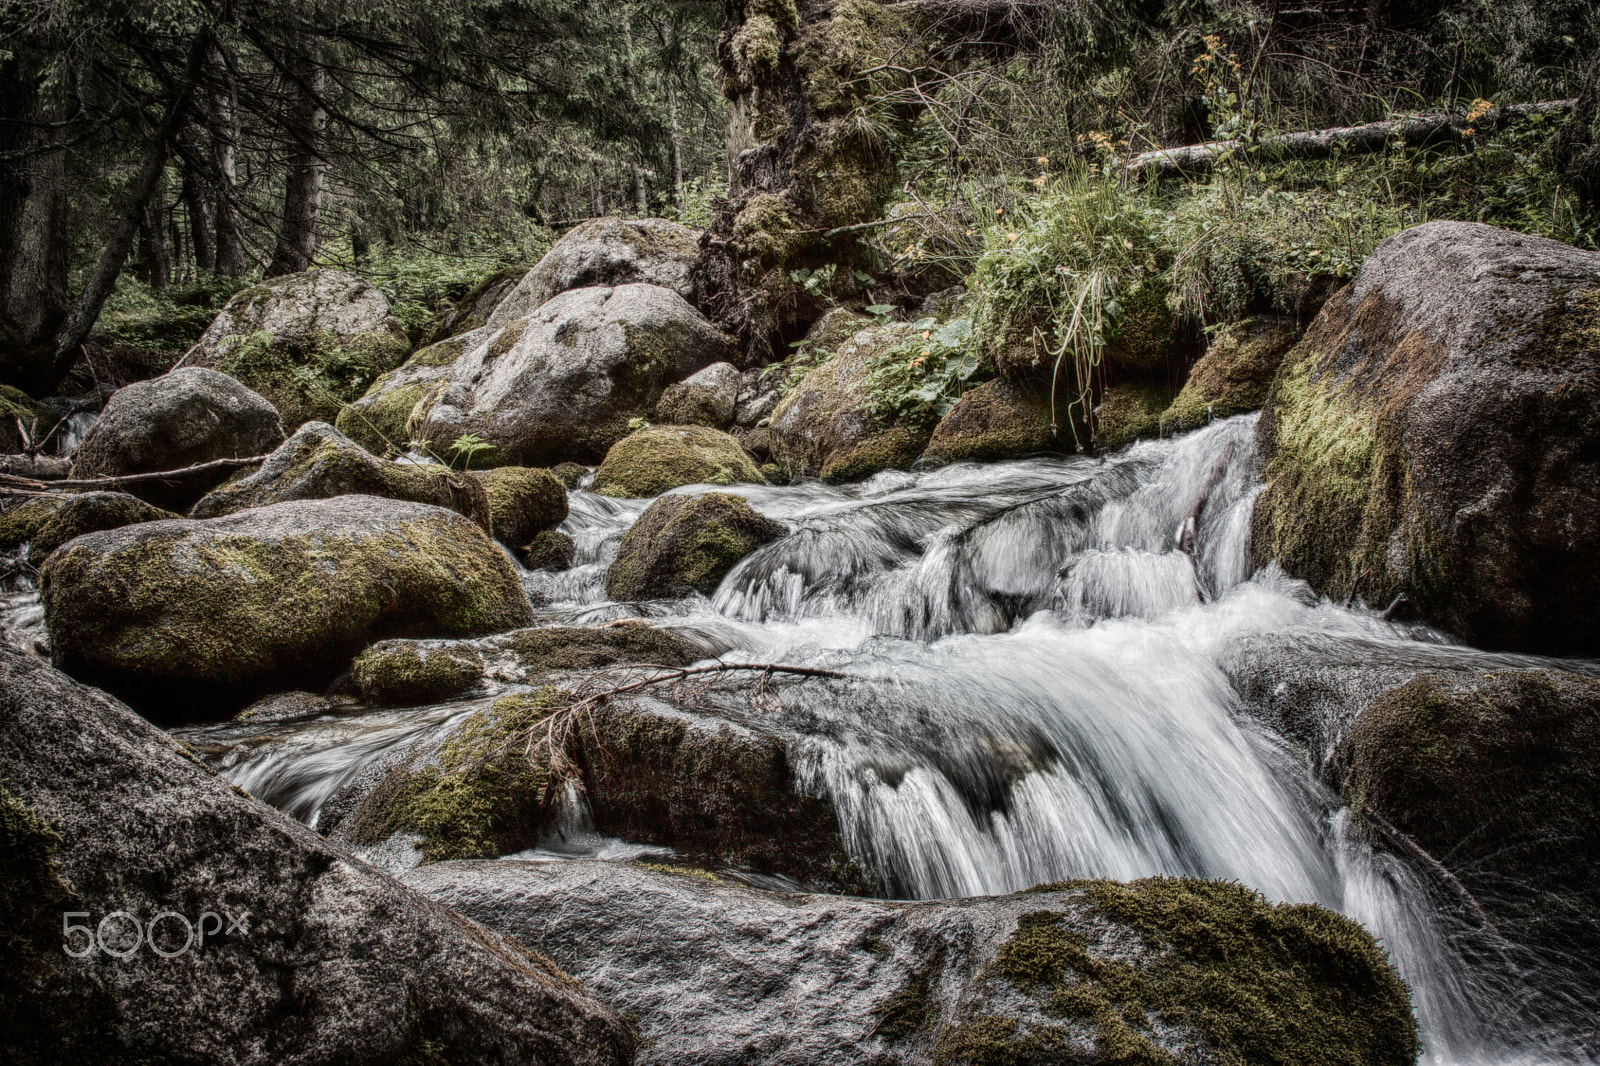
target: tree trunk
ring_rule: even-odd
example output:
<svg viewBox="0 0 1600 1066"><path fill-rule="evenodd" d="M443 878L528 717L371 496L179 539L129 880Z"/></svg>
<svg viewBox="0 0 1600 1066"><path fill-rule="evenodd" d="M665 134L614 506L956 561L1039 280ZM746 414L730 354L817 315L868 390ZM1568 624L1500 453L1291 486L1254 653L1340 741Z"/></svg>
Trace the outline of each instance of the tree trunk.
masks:
<svg viewBox="0 0 1600 1066"><path fill-rule="evenodd" d="M298 105L287 119L291 149L286 165L283 215L275 250L266 272L269 277L303 272L310 267L319 243L318 228L323 200L328 116L322 100L326 87L326 72L315 53L308 53L291 63Z"/></svg>
<svg viewBox="0 0 1600 1066"><path fill-rule="evenodd" d="M748 364L766 363L821 312L823 302L790 279L791 270L831 263L850 267L862 254L853 237L828 239L828 231L876 219L897 186L889 141L915 118L916 105L903 94L921 60L917 37L899 7L874 0L799 0L790 19L781 6L733 0L718 50L724 93L730 100L728 135L731 198L721 203L703 239L694 272L697 299L708 317L740 340Z"/></svg>
<svg viewBox="0 0 1600 1066"><path fill-rule="evenodd" d="M238 278L249 272L251 265L238 228L233 205L237 186L235 152L239 134L232 92L223 86L232 86L220 48L212 47L206 61L211 83L209 125L216 175L216 186L213 209L216 236L215 269L223 275Z"/></svg>
<svg viewBox="0 0 1600 1066"><path fill-rule="evenodd" d="M0 63L0 381L17 385L38 395L47 385L52 339L67 311L67 265L65 152L36 152L43 139L37 125L52 110L42 95L45 58L38 50L17 46L12 57Z"/></svg>
<svg viewBox="0 0 1600 1066"><path fill-rule="evenodd" d="M217 250L208 219L200 182L192 170L185 168L181 193L187 218L190 244L197 273L214 273L217 269Z"/></svg>
<svg viewBox="0 0 1600 1066"><path fill-rule="evenodd" d="M1583 86L1566 120L1549 142L1548 151L1564 182L1581 201L1592 207L1600 207L1600 51L1590 61Z"/></svg>
<svg viewBox="0 0 1600 1066"><path fill-rule="evenodd" d="M686 210L682 140L676 94L670 81L667 86L667 97L671 137L671 154L673 199L680 221Z"/></svg>
<svg viewBox="0 0 1600 1066"><path fill-rule="evenodd" d="M172 259L166 238L164 180L159 180L142 210L138 225L139 266L135 274L156 292L164 291L171 281Z"/></svg>

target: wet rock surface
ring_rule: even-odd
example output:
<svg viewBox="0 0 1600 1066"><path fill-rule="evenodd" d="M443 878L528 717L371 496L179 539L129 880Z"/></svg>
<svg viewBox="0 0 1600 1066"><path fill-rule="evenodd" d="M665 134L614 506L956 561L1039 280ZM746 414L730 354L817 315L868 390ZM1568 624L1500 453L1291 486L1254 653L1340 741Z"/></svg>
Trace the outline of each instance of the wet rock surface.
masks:
<svg viewBox="0 0 1600 1066"><path fill-rule="evenodd" d="M667 496L654 501L626 534L606 575L607 594L614 600L635 600L683 596L695 591L709 595L740 559L784 534L786 527L755 512L739 497L723 493L708 493L697 496Z"/></svg>

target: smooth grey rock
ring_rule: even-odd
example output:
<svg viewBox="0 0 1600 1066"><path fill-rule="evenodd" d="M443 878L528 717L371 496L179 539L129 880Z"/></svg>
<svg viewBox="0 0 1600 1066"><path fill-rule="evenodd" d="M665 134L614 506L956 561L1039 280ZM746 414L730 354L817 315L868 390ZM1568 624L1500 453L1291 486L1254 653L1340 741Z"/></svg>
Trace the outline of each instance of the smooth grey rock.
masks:
<svg viewBox="0 0 1600 1066"><path fill-rule="evenodd" d="M692 295L690 269L697 256L699 231L665 219L626 219L606 217L583 223L565 234L525 276L494 310L486 324L496 329L518 318L525 317L553 297L571 289L642 282L667 287L686 299Z"/></svg>
<svg viewBox="0 0 1600 1066"><path fill-rule="evenodd" d="M655 284L573 289L554 297L527 317L514 320L454 361L450 385L429 413L422 432L438 452L463 435L475 434L495 447L485 466L511 463L545 467L565 460L598 463L612 445L630 433L629 420L652 414L664 388L706 366L735 357L733 341L715 329L677 293Z"/></svg>
<svg viewBox="0 0 1600 1066"><path fill-rule="evenodd" d="M222 373L203 368L182 368L157 378L131 384L116 392L74 454L72 477L83 478L176 470L222 458L239 458L267 454L285 439L278 411L262 396ZM134 482L126 486L128 492L168 510L182 511L232 473L225 469L171 481Z"/></svg>
<svg viewBox="0 0 1600 1066"><path fill-rule="evenodd" d="M675 425L699 425L721 430L727 428L734 420L735 407L741 384L740 371L730 363L714 363L684 380L666 388L656 408L657 418L662 422Z"/></svg>
<svg viewBox="0 0 1600 1066"><path fill-rule="evenodd" d="M279 340L308 337L322 332L345 338L375 333L405 344L405 328L390 312L390 304L382 292L355 275L333 269L318 269L265 281L234 296L178 365L212 367L227 355L234 338L266 331Z"/></svg>

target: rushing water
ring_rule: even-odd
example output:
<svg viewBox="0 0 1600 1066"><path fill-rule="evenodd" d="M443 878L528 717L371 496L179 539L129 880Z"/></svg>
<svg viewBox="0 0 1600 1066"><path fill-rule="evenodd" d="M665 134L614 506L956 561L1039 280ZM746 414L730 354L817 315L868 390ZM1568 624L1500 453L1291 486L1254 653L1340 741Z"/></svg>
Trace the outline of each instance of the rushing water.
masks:
<svg viewBox="0 0 1600 1066"><path fill-rule="evenodd" d="M1353 840L1337 799L1317 781L1323 751L1298 748L1249 716L1229 680L1227 665L1241 648L1265 639L1359 646L1399 668L1535 665L1535 661L1454 648L1435 633L1323 602L1273 568L1249 572L1248 519L1258 485L1251 416L1224 421L1175 441L1141 443L1115 457L956 465L924 473L886 472L859 486L739 487L754 508L789 525L790 535L746 557L711 597L642 605L606 603L603 574L623 533L648 503L575 492L565 529L577 541L578 565L563 574L524 573L528 595L547 622L591 622L642 614L699 641L709 655L829 665L861 680L787 685L780 721L801 738L793 753L804 786L833 800L850 852L879 871L899 895L924 898L1008 892L1067 877L1185 874L1241 880L1277 900L1318 902L1357 918L1379 936L1412 986L1429 1060L1437 1063L1594 1062L1592 1020L1558 1026L1562 1005L1536 1001L1510 967L1484 963L1495 949L1441 905L1425 874ZM314 824L324 801L382 753L445 729L479 703L469 702L273 726L222 725L188 731L240 785Z"/></svg>

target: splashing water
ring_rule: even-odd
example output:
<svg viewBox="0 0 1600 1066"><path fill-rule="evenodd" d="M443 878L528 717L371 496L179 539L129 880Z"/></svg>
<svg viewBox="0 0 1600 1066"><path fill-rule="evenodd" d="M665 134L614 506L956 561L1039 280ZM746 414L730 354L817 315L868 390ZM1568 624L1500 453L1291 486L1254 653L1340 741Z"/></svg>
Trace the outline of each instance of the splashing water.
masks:
<svg viewBox="0 0 1600 1066"><path fill-rule="evenodd" d="M623 533L649 503L575 492L565 529L577 543L577 564L564 574L523 573L530 599L546 622L592 623L626 615L652 617L717 655L833 666L861 680L789 685L777 723L800 737L790 752L804 787L833 800L848 849L903 896L925 898L1009 892L1064 878L1183 874L1240 880L1276 900L1319 903L1357 918L1380 938L1411 985L1429 1062L1461 1065L1596 1061L1591 1020L1559 1026L1538 1022L1513 967L1492 966L1417 870L1354 839L1347 814L1316 777L1340 724L1336 707L1315 743L1293 743L1253 716L1230 681L1229 665L1256 642L1354 647L1403 671L1549 665L1546 661L1453 647L1438 634L1323 602L1273 568L1251 574L1247 534L1258 481L1250 415L1170 441L1140 443L1109 459L1036 460L881 474L860 485L739 486L735 491L791 532L741 561L712 597L627 605L604 601L604 574ZM323 801L383 752L446 728L474 702L273 730L271 741L250 745L247 727L207 727L232 780L313 824ZM1559 665L1600 672L1600 663Z"/></svg>

